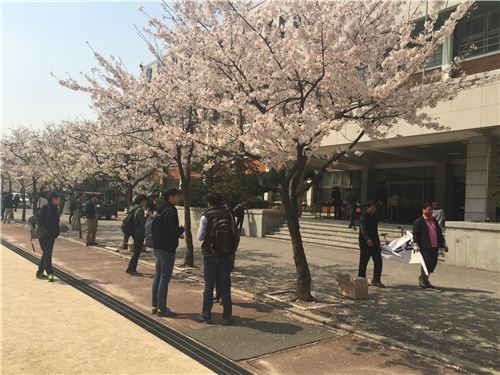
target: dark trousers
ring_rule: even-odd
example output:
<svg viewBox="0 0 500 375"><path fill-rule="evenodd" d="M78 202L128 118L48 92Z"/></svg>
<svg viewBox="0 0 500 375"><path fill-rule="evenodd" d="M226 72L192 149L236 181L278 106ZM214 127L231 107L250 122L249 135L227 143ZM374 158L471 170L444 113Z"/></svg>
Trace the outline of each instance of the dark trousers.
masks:
<svg viewBox="0 0 500 375"><path fill-rule="evenodd" d="M231 319L232 315L232 309L230 271L230 257L214 256L203 256L204 270L204 277L205 285L204 289L202 315L203 319L208 320L212 319L213 296L214 288L216 283L221 296L223 307L223 319Z"/></svg>
<svg viewBox="0 0 500 375"><path fill-rule="evenodd" d="M366 277L366 271L369 260L372 258L374 263L374 274L373 281L381 281L382 265L383 265L382 261L381 250L380 245L375 245L375 244L371 247L369 247L365 244L360 244L360 258L359 263L358 276L362 277Z"/></svg>
<svg viewBox="0 0 500 375"><path fill-rule="evenodd" d="M238 230L239 234L241 235L243 223L244 221L244 217L238 217L237 219L237 223L236 223Z"/></svg>
<svg viewBox="0 0 500 375"><path fill-rule="evenodd" d="M334 208L334 215L335 219L341 219L342 202L335 202L335 200L333 204Z"/></svg>
<svg viewBox="0 0 500 375"><path fill-rule="evenodd" d="M355 219L356 209L356 205L351 206L350 204L348 207L350 226L355 226Z"/></svg>
<svg viewBox="0 0 500 375"><path fill-rule="evenodd" d="M152 307L157 308L162 311L166 311L167 307L168 286L172 276L175 259L175 252L169 252L159 249L154 249L155 259L155 273L152 286Z"/></svg>
<svg viewBox="0 0 500 375"><path fill-rule="evenodd" d="M421 248L421 253L425 262L429 274L433 272L437 266L438 258L439 253L438 248ZM422 266L421 271L421 276L426 276Z"/></svg>
<svg viewBox="0 0 500 375"><path fill-rule="evenodd" d="M132 236L134 243L134 252L131 258L127 269L126 272L136 272L137 270L137 266L140 255L143 245L144 241L144 237L134 236Z"/></svg>
<svg viewBox="0 0 500 375"><path fill-rule="evenodd" d="M42 256L39 263L38 268L38 272L36 273L42 274L45 269L47 274L53 274L52 261L52 256L54 245L55 239L46 235L39 239L40 246L42 250Z"/></svg>

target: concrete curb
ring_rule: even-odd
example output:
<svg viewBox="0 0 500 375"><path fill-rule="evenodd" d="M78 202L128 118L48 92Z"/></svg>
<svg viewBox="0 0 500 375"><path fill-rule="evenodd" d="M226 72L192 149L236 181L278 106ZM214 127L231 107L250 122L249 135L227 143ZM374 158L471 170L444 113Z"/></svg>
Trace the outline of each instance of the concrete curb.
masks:
<svg viewBox="0 0 500 375"><path fill-rule="evenodd" d="M396 348L411 352L415 354L436 360L452 368L464 370L479 374L495 374L499 373L492 369L458 358L454 356L437 353L433 350L410 344L369 332L344 323L337 323L333 320L322 316L313 312L296 308L285 302L281 302L264 296L260 294L252 293L233 287L232 292L243 297L268 305L279 308L286 311L303 318L357 335ZM196 274L184 272L184 268L174 266L177 275L190 280L199 282L203 282L203 278ZM129 259L130 257L112 250L97 246L90 246L93 248L113 255L125 259ZM139 264L154 268L154 263L143 260L139 260ZM60 238L83 245L82 241L72 238L61 236ZM23 224L15 223L16 226L25 227Z"/></svg>

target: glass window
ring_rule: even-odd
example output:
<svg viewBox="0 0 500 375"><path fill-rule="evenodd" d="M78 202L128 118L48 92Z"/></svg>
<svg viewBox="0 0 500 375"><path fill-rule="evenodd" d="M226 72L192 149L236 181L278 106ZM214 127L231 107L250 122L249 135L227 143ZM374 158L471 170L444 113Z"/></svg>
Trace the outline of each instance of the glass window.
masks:
<svg viewBox="0 0 500 375"><path fill-rule="evenodd" d="M475 9L470 14L458 23L454 36L454 56L477 56L493 52L500 50L500 2L492 1L478 1Z"/></svg>

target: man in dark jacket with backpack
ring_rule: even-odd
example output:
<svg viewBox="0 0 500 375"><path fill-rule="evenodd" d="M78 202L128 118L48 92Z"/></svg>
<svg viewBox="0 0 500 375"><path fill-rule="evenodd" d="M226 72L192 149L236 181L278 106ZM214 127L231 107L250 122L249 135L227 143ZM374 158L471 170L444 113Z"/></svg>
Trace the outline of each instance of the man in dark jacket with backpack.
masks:
<svg viewBox="0 0 500 375"><path fill-rule="evenodd" d="M52 264L52 255L55 239L60 235L59 218L59 212L58 207L61 202L60 194L54 191L48 194L47 199L47 203L41 207L37 222L38 225L43 234L39 239L40 246L42 250L42 256L40 260L36 277L39 279L48 279L49 282L53 282L54 278ZM45 269L47 275L43 274Z"/></svg>
<svg viewBox="0 0 500 375"><path fill-rule="evenodd" d="M152 286L152 314L161 317L174 317L178 315L167 307L168 285L172 276L175 259L176 251L179 244L179 238L183 238L184 228L179 225L177 210L175 206L179 204L180 196L180 191L174 187L165 191L162 196L164 202L158 209L152 224L152 231L155 260L155 273Z"/></svg>
<svg viewBox="0 0 500 375"><path fill-rule="evenodd" d="M216 283L222 299L224 324L232 324L231 282L230 278L231 264L231 256L235 252L239 242L239 237L234 218L229 210L222 206L222 198L220 194L216 193L212 193L207 197L208 205L208 210L202 215L197 236L202 243L202 250L204 270L204 277L205 285L203 297L203 306L199 321L210 324L212 316L211 312L213 305L213 292Z"/></svg>
<svg viewBox="0 0 500 375"><path fill-rule="evenodd" d="M135 199L134 204L131 208L126 219L124 220L129 220L132 228L133 228L130 234L132 236L134 243L134 252L131 258L128 266L125 272L133 276L138 275L137 266L144 242L145 234L145 213L144 209L147 207L148 201L147 195L139 194Z"/></svg>

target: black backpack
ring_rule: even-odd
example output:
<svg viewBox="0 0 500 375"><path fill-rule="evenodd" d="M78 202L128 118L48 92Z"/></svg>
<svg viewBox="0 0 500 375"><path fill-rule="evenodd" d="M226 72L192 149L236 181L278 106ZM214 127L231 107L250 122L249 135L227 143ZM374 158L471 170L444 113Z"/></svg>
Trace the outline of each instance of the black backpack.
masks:
<svg viewBox="0 0 500 375"><path fill-rule="evenodd" d="M132 209L123 220L122 222L121 229L122 231L125 236L131 236L134 234L135 228L135 213L137 209Z"/></svg>
<svg viewBox="0 0 500 375"><path fill-rule="evenodd" d="M238 245L238 237L236 231L234 219L230 212L226 210L222 211L222 212L211 215L212 224L211 229L210 246L214 254L220 256L227 256L235 253Z"/></svg>
<svg viewBox="0 0 500 375"><path fill-rule="evenodd" d="M162 243L164 243L166 240L165 236L167 235L167 231L162 227L162 223L163 217L167 212L171 210L171 208L166 208L161 214L157 214L154 218L151 225L151 230L153 246L154 247L160 248Z"/></svg>

